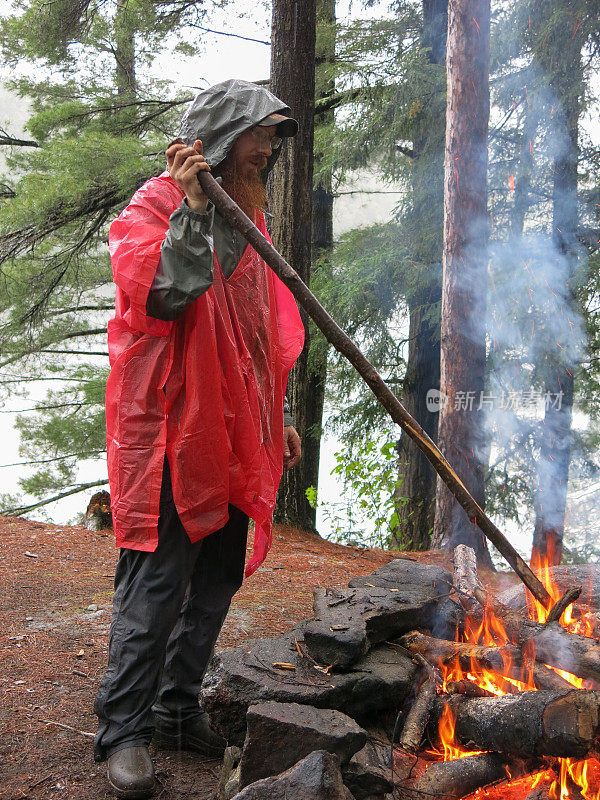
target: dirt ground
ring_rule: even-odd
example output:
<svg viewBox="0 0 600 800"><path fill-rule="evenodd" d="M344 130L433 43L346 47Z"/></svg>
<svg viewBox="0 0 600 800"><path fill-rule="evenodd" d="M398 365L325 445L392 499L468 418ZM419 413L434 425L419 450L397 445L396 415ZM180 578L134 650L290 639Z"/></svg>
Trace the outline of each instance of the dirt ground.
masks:
<svg viewBox="0 0 600 800"><path fill-rule="evenodd" d="M106 800L113 797L105 782L105 765L93 762L91 737L97 723L91 707L106 664L116 550L111 532L92 533L81 527L68 527L0 517L1 553L0 566L0 798L8 800L63 798L70 800ZM301 620L311 616L314 587L344 587L352 576L367 574L400 554L337 545L296 529L276 525L273 548L266 562L245 584L235 598L217 648L231 647L251 638L280 635ZM162 800L208 800L213 797L221 764L192 754L153 753L159 786L156 796ZM448 557L438 552L401 554L408 558L449 566ZM494 576L494 582L504 581L501 576Z"/></svg>

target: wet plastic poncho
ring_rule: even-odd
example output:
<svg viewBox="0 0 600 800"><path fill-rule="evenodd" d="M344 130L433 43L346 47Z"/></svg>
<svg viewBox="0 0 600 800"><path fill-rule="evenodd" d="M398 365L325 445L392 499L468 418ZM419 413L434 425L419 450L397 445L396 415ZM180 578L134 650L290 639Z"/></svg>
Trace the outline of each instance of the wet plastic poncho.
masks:
<svg viewBox="0 0 600 800"><path fill-rule="evenodd" d="M193 542L221 528L228 519L228 503L238 507L255 521L254 551L245 571L248 576L262 563L271 544L272 514L282 472L283 452L283 403L288 372L303 347L304 331L293 296L249 245L231 278L224 278L215 255L213 286L189 306L183 317L174 321L158 320L146 314L147 297L155 275L171 215L181 204L184 194L166 172L143 185L111 227L109 241L116 291L116 312L108 327L111 370L106 399L108 465L114 527L118 546L151 552L157 547L159 504L164 455L169 459L174 499L182 524ZM258 118L243 120L246 128L284 106L264 90L252 87L267 96L263 105L256 104ZM262 214L258 225L266 235ZM194 139L207 135L200 129Z"/></svg>

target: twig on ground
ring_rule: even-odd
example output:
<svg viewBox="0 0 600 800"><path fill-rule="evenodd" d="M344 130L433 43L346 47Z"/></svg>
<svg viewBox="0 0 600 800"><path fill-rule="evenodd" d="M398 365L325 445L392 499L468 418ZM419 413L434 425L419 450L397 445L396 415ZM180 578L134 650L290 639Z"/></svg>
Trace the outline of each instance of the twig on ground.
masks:
<svg viewBox="0 0 600 800"><path fill-rule="evenodd" d="M39 722L46 724L53 725L61 728L78 734L83 736L87 738L94 738L95 734L90 732L82 731L66 724L58 722L51 720L43 719L39 719Z"/></svg>

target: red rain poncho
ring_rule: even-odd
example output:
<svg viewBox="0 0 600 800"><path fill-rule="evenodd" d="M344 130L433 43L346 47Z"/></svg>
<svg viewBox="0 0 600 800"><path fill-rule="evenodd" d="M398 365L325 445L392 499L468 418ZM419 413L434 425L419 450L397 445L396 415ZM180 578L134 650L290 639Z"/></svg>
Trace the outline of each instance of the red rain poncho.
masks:
<svg viewBox="0 0 600 800"><path fill-rule="evenodd" d="M173 322L159 320L146 315L146 300L155 275L171 215L180 205L184 195L166 172L143 185L110 228L109 244L116 291L116 312L107 329L111 367L106 398L108 468L117 546L153 552L158 544L157 528L164 453L170 464L174 500L182 523L192 543L221 528L228 519L228 504L234 505L255 521L254 551L245 571L248 576L262 563L271 545L273 509L283 466L283 402L288 373L302 349L305 334L293 296L250 245L232 276L226 281L214 256L214 285L189 306L183 317ZM264 217L260 214L258 226L265 235Z"/></svg>

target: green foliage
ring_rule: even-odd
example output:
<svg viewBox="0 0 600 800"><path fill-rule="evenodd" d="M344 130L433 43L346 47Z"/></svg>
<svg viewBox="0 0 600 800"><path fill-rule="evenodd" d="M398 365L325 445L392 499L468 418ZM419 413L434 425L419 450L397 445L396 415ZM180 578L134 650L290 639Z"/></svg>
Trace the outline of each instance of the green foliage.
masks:
<svg viewBox="0 0 600 800"><path fill-rule="evenodd" d="M544 384L545 365L577 335L586 341L576 374L577 408L586 415L583 429L575 427L572 451L573 478L595 479L599 402L598 241L600 237L600 193L597 182L600 148L580 131L579 174L579 249L570 282L582 320L557 332L564 292L558 285L560 270L551 240L551 214L554 158L564 145L556 131L560 114L573 105L581 112L595 102L600 30L595 2L579 0L572 4L521 0L495 8L492 30L492 121L489 154L489 178L492 250L489 307L493 320L489 335L487 392L539 390ZM404 376L406 306L427 308L427 318L434 324L440 309L427 291L441 276L441 187L443 140L444 69L431 64L419 41L421 23L418 4L394 3L395 18L352 26L339 33L338 85L364 88L333 123L317 132L318 149L328 154L323 164L337 176L336 188L349 170L376 163L383 177L395 179L406 191L392 224L353 232L340 240L330 265L315 269L315 290L398 392ZM536 414L501 413L490 417L491 461L486 479L487 509L500 516L530 526L542 424L539 407ZM330 354L328 396L333 412L328 423L349 447L386 425L386 417L352 370L334 354ZM579 47L584 53L583 72L576 71L571 53ZM322 358L323 342L316 336L314 359ZM536 346L529 347L534 329Z"/></svg>
<svg viewBox="0 0 600 800"><path fill-rule="evenodd" d="M316 152L324 155L317 161L316 180L333 172L333 189L338 189L351 170L367 167L377 169L381 189L399 189L397 211L388 223L357 228L341 237L328 263L318 263L311 274L311 287L392 388L400 395L406 369L408 307L422 309L426 319L437 320L439 312L438 300L432 298L431 283L439 283L441 272L441 181L445 76L443 67L432 63L422 41L421 3L413 2L395 3L389 16L338 27L337 56L334 69L337 87L353 94L334 120L316 130ZM358 447L365 436L376 436L390 424L387 415L351 366L335 353L329 353L327 397L329 411L327 424L348 448ZM328 347L316 331L311 339L310 364L321 364Z"/></svg>
<svg viewBox="0 0 600 800"><path fill-rule="evenodd" d="M335 503L329 502L324 505L324 515L330 524L332 540L353 545L365 545L384 548L389 545L391 531L398 522L392 495L397 482L395 442L364 437L351 452L343 451L335 453L336 465L330 474L339 476L342 480L344 488L343 500ZM314 508L318 507L317 494L313 486L306 490L306 497Z"/></svg>

